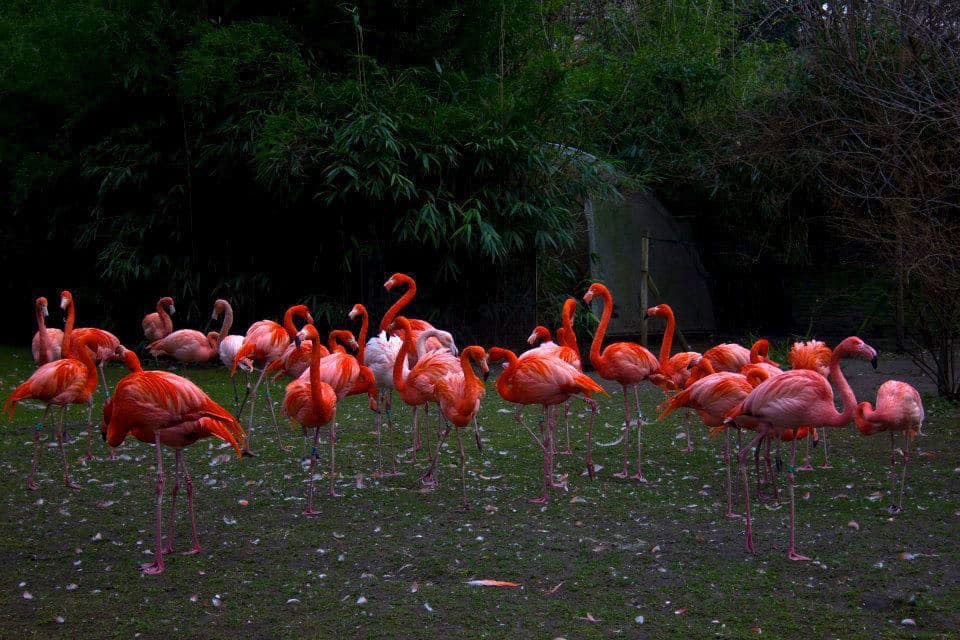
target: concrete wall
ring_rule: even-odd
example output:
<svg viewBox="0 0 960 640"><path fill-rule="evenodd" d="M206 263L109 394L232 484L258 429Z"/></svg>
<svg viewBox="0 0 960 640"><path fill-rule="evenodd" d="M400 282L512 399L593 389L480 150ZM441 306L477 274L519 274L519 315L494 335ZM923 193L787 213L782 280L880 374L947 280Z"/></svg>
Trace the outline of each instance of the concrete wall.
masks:
<svg viewBox="0 0 960 640"><path fill-rule="evenodd" d="M650 235L650 272L661 296L655 296L651 290L648 300L651 306L665 301L674 309L679 329L685 333L713 332L715 328L713 307L706 274L688 231L648 192L626 194L620 201L587 204L585 210L587 220L591 261L591 277L609 286L614 298L614 311L608 333L612 335L639 336L645 313L640 307L641 240L644 231ZM648 328L651 334L662 333L662 322L658 320Z"/></svg>

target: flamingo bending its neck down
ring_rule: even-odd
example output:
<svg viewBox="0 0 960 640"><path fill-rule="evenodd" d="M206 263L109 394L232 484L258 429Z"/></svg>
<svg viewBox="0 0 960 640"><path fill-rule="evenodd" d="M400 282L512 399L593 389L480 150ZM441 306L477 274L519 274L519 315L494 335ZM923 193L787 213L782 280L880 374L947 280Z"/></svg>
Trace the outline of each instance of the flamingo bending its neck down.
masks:
<svg viewBox="0 0 960 640"><path fill-rule="evenodd" d="M61 355L61 347L63 339L63 332L59 329L47 329L45 320L49 315L47 298L41 296L35 300L35 310L38 329L32 340L31 351L33 359L36 364L41 365L60 359Z"/></svg>
<svg viewBox="0 0 960 640"><path fill-rule="evenodd" d="M667 304L661 304L647 309L647 316L652 317L658 317L666 319L666 327L663 334L659 358L659 371L650 378L651 382L666 392L683 389L691 375L691 366L698 362L703 357L697 352L681 352L671 356L672 343L676 325L674 313L671 307ZM686 447L680 452L693 452L693 445L689 421L684 418L686 441Z"/></svg>
<svg viewBox="0 0 960 640"><path fill-rule="evenodd" d="M234 356L231 366L231 376L235 375L236 369L245 359L249 359L261 372L251 392L251 407L244 452L250 455L249 442L255 415L255 407L258 390L266 375L268 365L281 356L291 341L297 335L297 328L294 323L294 317L308 324L312 324L313 320L306 305L293 305L285 313L282 325L270 320L262 320L255 323L249 328L240 348ZM267 381L265 394L281 448L283 447L269 388L269 381Z"/></svg>
<svg viewBox="0 0 960 640"><path fill-rule="evenodd" d="M32 491L37 489L35 478L40 446L40 432L47 422L47 417L51 407L56 406L61 407L60 429L55 434L63 460L63 479L66 486L72 489L80 489L79 485L70 480L68 463L63 443L66 409L69 404L86 404L88 408L88 431L94 430L91 422L93 395L98 383L97 370L89 346L95 343L95 336L87 335L76 340L70 356L42 365L25 381L12 392L3 405L3 411L12 418L17 402L27 399L34 399L46 404L43 416L34 429L33 440L34 444L31 471L27 479L27 488Z"/></svg>
<svg viewBox="0 0 960 640"><path fill-rule="evenodd" d="M912 440L920 431L925 416L924 409L920 395L914 387L904 382L889 379L878 388L875 408L865 401L857 406L854 419L860 433L865 436L886 431L890 432L891 454L891 468L893 484L892 499L897 490L895 433L902 432L905 442L901 452L903 456L903 466L897 503L889 508L890 513L894 514L902 511L904 487Z"/></svg>
<svg viewBox="0 0 960 640"><path fill-rule="evenodd" d="M624 398L624 462L623 471L613 475L619 478L628 478L645 482L642 466L642 417L637 386L657 372L659 365L658 361L649 350L638 344L630 342L618 342L610 344L601 352L601 347L613 310L613 298L607 287L599 283L593 283L583 297L588 304L597 296L603 301L602 315L591 345L590 360L599 375L605 379L615 381L621 385ZM637 421L637 472L633 476L629 476L628 450L631 417L628 389L634 387L634 396Z"/></svg>
<svg viewBox="0 0 960 640"><path fill-rule="evenodd" d="M143 371L133 353L120 348L124 361L133 371L119 381L112 398L105 404L102 431L104 437L112 447L120 446L129 434L142 442L155 444L157 461L156 510L156 544L154 561L140 566L146 574L158 574L164 571L164 556L172 553L175 525L176 496L179 490L181 470L185 480L192 533L192 546L187 555L197 554L201 551L194 512L192 479L182 454L184 448L201 439L213 436L231 444L240 458L245 433L238 421L227 411L211 399L191 381L166 371ZM162 498L165 481L161 445L172 447L175 451L174 485L171 490L171 512L166 546L162 540Z"/></svg>
<svg viewBox="0 0 960 640"><path fill-rule="evenodd" d="M740 451L738 458L741 468L748 452L770 433L781 435L786 430L814 424L829 428L839 428L848 425L855 418L856 398L840 367L840 358L859 357L869 360L876 368L877 352L858 337L850 336L843 341L833 350L830 366L830 379L840 392L843 411L838 412L835 407L833 390L829 382L819 374L808 370L791 370L769 379L759 385L738 405L727 414L727 418L746 428L756 429L757 435L747 448ZM795 560L809 559L796 552L795 537L795 502L794 495L796 439L791 441L791 453L788 474L791 501L788 558ZM754 551L751 526L747 477L743 474L746 523L745 535L747 550Z"/></svg>
<svg viewBox="0 0 960 640"><path fill-rule="evenodd" d="M442 444L452 427L457 430L457 438L460 455L462 496L464 510L469 509L465 483L465 455L462 440L461 431L475 419L485 392L484 384L473 370L472 363L477 363L485 377L489 371L486 352L481 346L471 346L464 349L460 355L461 371L449 373L437 380L435 388L441 414L449 424L439 439L430 469L424 477L432 480L434 469L440 457ZM479 430L476 435L478 449L482 451Z"/></svg>
<svg viewBox="0 0 960 640"><path fill-rule="evenodd" d="M320 515L313 507L313 499L315 483L315 469L318 459L317 447L320 428L330 424L331 463L333 461L335 437L333 431L336 412L337 395L332 387L321 379L320 374L321 350L322 344L314 325L307 324L297 335L297 341L308 341L312 344L310 365L306 373L306 379L302 376L289 383L286 388L283 406L283 412L295 423L299 423L304 430L314 428L314 435L309 468L310 487L304 514L309 516ZM333 472L331 468L331 492L333 492Z"/></svg>
<svg viewBox="0 0 960 640"><path fill-rule="evenodd" d="M173 332L173 325L171 317L175 312L174 300L170 297L161 297L156 304L156 311L145 315L142 322L142 328L145 336L148 342L154 342L165 337Z"/></svg>
<svg viewBox="0 0 960 640"><path fill-rule="evenodd" d="M527 426L518 407L515 418L530 434L541 448L544 458L543 468L544 484L541 496L530 501L537 504L547 504L550 498L549 489L557 486L552 476L553 462L553 449L551 441L553 430L553 407L566 401L573 396L579 397L591 407L592 411L588 429L587 468L589 474L593 478L593 467L591 455L592 429L597 410L596 402L591 398L592 394L604 391L593 379L557 357L550 355L535 355L519 359L512 351L494 346L488 353L489 362L507 361L507 366L497 379L496 384L499 395L506 401L520 405L538 404L544 408L545 419L540 438Z"/></svg>

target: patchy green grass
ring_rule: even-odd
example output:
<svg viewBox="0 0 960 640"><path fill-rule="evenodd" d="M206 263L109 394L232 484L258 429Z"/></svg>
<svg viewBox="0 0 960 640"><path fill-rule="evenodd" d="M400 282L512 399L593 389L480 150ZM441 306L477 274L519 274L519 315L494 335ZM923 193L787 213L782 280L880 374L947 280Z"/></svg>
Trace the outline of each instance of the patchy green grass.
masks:
<svg viewBox="0 0 960 640"><path fill-rule="evenodd" d="M423 494L414 483L423 466L382 482L370 478L376 460L371 418L360 397L343 402L338 452L340 500L318 492L319 518L302 517L304 487L298 434L285 426L284 439L295 451L280 452L263 404L254 432L258 458L224 460L219 441L205 440L186 452L197 487L197 506L203 553L194 557L170 556L163 576L142 576L137 568L153 547L154 451L130 438L120 450L123 459L110 463L99 439L96 461L82 465L83 439L67 447L82 491L72 492L60 484L59 459L46 429L37 493L24 491L37 408L26 403L0 433L3 475L0 550L3 601L0 637L539 637L744 637L762 633L769 637L945 637L960 629L960 460L960 432L954 408L929 402L929 419L909 472L906 513L891 519L885 511L889 490L887 438L861 438L850 430L830 435L835 470L801 473L798 491L798 547L816 560L797 564L784 558L788 509L756 504L756 556L744 553L741 522L722 518L723 478L720 445L698 427L695 453L680 454L679 421L645 427L649 485L611 479L621 448L596 448L597 462L605 467L593 483L581 477L584 418L576 418L574 457L558 456L560 471L570 473L570 490L544 509L525 502L540 489L540 451L514 421L491 387L480 414L486 449L481 456L468 438L468 487L475 509L459 514L459 474L453 448L446 448L439 490ZM25 350L0 349L0 389L4 396L33 369ZM185 374L229 408L232 395L225 370L189 369ZM597 441L617 438L623 402L615 395L602 401ZM523 585L515 590L466 586L472 578L511 580ZM183 502L179 505L177 548L188 547L189 527ZM71 437L80 435L81 408L69 411ZM660 397L649 388L641 399L648 415ZM398 417L408 443L409 412L403 407ZM112 366L107 375L113 384L125 372Z"/></svg>

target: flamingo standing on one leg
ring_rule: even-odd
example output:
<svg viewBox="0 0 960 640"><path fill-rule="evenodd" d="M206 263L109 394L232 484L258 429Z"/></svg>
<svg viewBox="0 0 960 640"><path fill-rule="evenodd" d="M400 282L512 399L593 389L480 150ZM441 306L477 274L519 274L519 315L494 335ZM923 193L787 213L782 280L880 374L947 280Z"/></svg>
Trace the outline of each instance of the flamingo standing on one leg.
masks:
<svg viewBox="0 0 960 640"><path fill-rule="evenodd" d="M788 359L793 369L803 369L817 372L825 378L829 376L829 366L832 355L831 349L824 343L818 340L812 340L803 342L794 342L788 355ZM809 438L805 439L805 448L804 463L798 470L813 470L810 460L810 440L813 439L815 446L818 441L815 429ZM821 468L827 469L832 468L828 460L828 448L826 430L822 430L823 440L824 462Z"/></svg>
<svg viewBox="0 0 960 640"><path fill-rule="evenodd" d="M377 437L378 459L378 468L373 477L383 477L401 475L396 468L396 455L391 456L391 469L388 473L383 467L383 455L382 442L384 425L383 414L387 415L386 426L393 427L389 397L392 393L392 368L401 343L400 338L390 338L384 333L367 341L369 326L369 318L367 310L363 304L356 303L347 316L352 320L360 319L361 325L358 341L359 347L357 359L366 372L362 371L361 375L364 381L353 391L357 393L368 393L371 376L376 392L375 402L377 406L375 431Z"/></svg>
<svg viewBox="0 0 960 640"><path fill-rule="evenodd" d="M840 392L843 411L837 412L834 403L834 394L829 382L817 373L805 370L791 370L769 379L758 386L738 405L727 414L727 419L735 421L739 425L757 430L757 435L747 448L739 451L738 460L742 468L747 453L770 433L779 433L805 425L816 424L829 428L841 428L853 421L856 409L856 398L840 368L840 359L846 357L859 357L870 360L876 368L877 352L858 337L852 336L842 341L833 351L830 366L830 379ZM788 558L792 560L809 559L796 552L795 537L795 499L794 495L796 444L795 438L791 443L791 453L788 474L791 501ZM745 534L747 550L754 552L749 505L749 491L746 474L743 475L746 524Z"/></svg>
<svg viewBox="0 0 960 640"><path fill-rule="evenodd" d="M584 299L588 304L596 297L600 297L603 302L602 316L591 345L590 360L599 375L605 379L615 381L621 385L624 398L624 464L622 472L616 473L614 477L646 481L642 469L642 415L640 409L637 385L658 371L659 363L650 351L638 344L630 342L618 342L610 344L601 352L601 347L613 310L613 298L607 287L599 283L593 283L585 294ZM628 389L634 386L634 392L637 422L637 474L629 476L628 446L631 417Z"/></svg>
<svg viewBox="0 0 960 640"><path fill-rule="evenodd" d="M74 328L76 311L75 301L70 291L64 290L61 294L61 309L66 312L67 316L63 334L62 353L63 357L75 357L71 352L71 344L78 344L82 339L94 353L94 360L98 368L103 386L104 400L109 399L110 394L105 375L104 366L107 360L116 360L115 354L121 345L120 341L113 333L97 328ZM88 427L88 445L86 455L86 460L92 460L93 430ZM92 426L92 418L93 404L89 403L87 421ZM114 460L114 452L110 450L110 459Z"/></svg>
<svg viewBox="0 0 960 640"><path fill-rule="evenodd" d="M270 320L262 320L255 323L249 328L240 349L236 353L231 364L231 375L235 375L236 369L245 359L249 359L261 372L252 390L251 407L244 452L250 455L249 440L255 416L255 404L258 390L266 375L268 365L281 356L298 331L292 319L298 318L309 324L313 324L313 319L305 305L294 305L287 309L282 325ZM277 433L279 442L281 438L272 401L270 397L268 380L266 388L266 397ZM284 448L281 441L280 447Z"/></svg>
<svg viewBox="0 0 960 640"><path fill-rule="evenodd" d="M905 442L902 452L903 458L903 467L897 504L888 508L891 514L902 512L903 495L911 442L921 429L924 418L924 409L920 395L914 387L904 382L889 379L881 385L877 392L876 405L875 410L866 400L857 406L854 418L859 431L865 436L886 431L890 432L891 452L891 467L893 484L892 499L897 490L895 434L899 432L903 433Z"/></svg>
<svg viewBox="0 0 960 640"><path fill-rule="evenodd" d="M499 395L506 401L520 405L537 404L543 406L546 423L539 438L524 422L519 406L515 418L530 434L541 448L544 456L543 470L544 484L541 495L529 501L538 504L547 504L550 498L549 489L554 487L551 437L554 431L553 418L553 406L566 402L572 396L578 396L592 408L590 423L588 429L588 442L592 440L592 429L597 410L596 402L591 398L591 394L604 391L593 379L557 357L550 355L532 356L520 359L512 351L494 346L488 353L488 362L507 360L507 367L497 379L496 384ZM589 473L593 478L592 461L589 457L589 445L587 463Z"/></svg>
<svg viewBox="0 0 960 640"><path fill-rule="evenodd" d="M213 436L231 444L241 457L244 432L238 421L227 411L211 399L191 381L166 371L143 371L135 354L122 348L117 349L127 366L132 372L119 381L112 397L105 405L102 433L112 447L120 446L129 434L142 442L155 444L157 459L156 509L156 537L155 560L140 567L146 574L158 574L164 571L164 556L172 553L175 524L176 497L179 490L181 470L185 480L192 533L192 547L185 555L195 555L201 552L194 511L192 478L182 454L184 448L203 438ZM162 542L162 495L165 482L161 444L175 448L174 484L171 490L171 509L169 529L166 545Z"/></svg>
<svg viewBox="0 0 960 640"><path fill-rule="evenodd" d="M63 339L63 332L59 329L47 329L45 320L49 315L47 298L41 296L35 300L35 310L38 329L32 340L31 349L33 359L36 364L41 365L61 359L61 347Z"/></svg>
<svg viewBox="0 0 960 640"><path fill-rule="evenodd" d="M702 358L701 354L697 352L681 352L671 356L672 343L676 325L674 313L671 307L667 304L660 304L647 310L647 316L665 318L667 323L662 339L659 360L659 371L649 378L655 385L666 391L683 389L690 377L690 367ZM689 421L684 417L684 423L686 439L686 447L680 452L693 452L693 446Z"/></svg>
<svg viewBox="0 0 960 640"><path fill-rule="evenodd" d="M436 382L435 390L442 416L450 423L438 441L436 453L430 468L424 478L432 480L434 469L439 459L443 441L452 428L456 428L458 445L460 454L463 510L469 509L469 502L466 495L465 474L465 456L461 434L462 429L474 421L480 406L480 402L485 394L485 386L473 370L472 363L477 362L485 376L489 371L484 348L477 346L471 346L464 349L460 355L461 371L450 373L442 377ZM476 431L478 449L481 449L479 431Z"/></svg>
<svg viewBox="0 0 960 640"><path fill-rule="evenodd" d="M289 383L286 388L283 406L283 412L304 429L314 428L314 435L309 468L310 487L304 515L312 516L321 514L313 508L313 499L315 483L315 469L318 459L317 447L320 428L330 424L330 432L331 462L333 458L333 450L335 439L333 431L336 412L337 395L332 387L320 378L320 364L322 356L320 337L313 325L306 325L297 335L297 342L307 341L312 343L310 366L306 372L306 380L302 376ZM331 492L333 482L331 473Z"/></svg>
<svg viewBox="0 0 960 640"><path fill-rule="evenodd" d="M165 337L173 332L173 325L171 317L175 312L174 300L170 297L161 297L156 304L156 311L152 313L145 315L142 322L142 328L145 336L148 342L154 342Z"/></svg>
<svg viewBox="0 0 960 640"><path fill-rule="evenodd" d="M56 432L57 443L63 458L63 471L64 485L72 489L81 489L79 485L70 479L68 462L63 443L64 427L67 404L88 404L88 420L92 413L93 395L98 383L97 371L89 346L95 342L95 336L88 335L76 340L71 354L67 357L44 364L34 371L30 378L18 386L5 401L2 410L12 418L17 402L27 399L37 399L46 405L42 418L35 428L33 437L34 445L31 472L27 479L27 488L32 491L38 488L35 480L40 446L40 432L45 424L51 407L61 406L60 430ZM92 423L86 427L92 432Z"/></svg>

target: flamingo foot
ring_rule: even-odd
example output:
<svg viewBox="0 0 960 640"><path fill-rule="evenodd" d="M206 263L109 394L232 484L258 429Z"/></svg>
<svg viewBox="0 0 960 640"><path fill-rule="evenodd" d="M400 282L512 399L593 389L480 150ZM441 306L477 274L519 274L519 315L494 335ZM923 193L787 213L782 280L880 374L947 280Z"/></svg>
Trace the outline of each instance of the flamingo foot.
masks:
<svg viewBox="0 0 960 640"><path fill-rule="evenodd" d="M814 467L808 462L804 464L804 465L797 468L797 471L810 471L814 470Z"/></svg>
<svg viewBox="0 0 960 640"><path fill-rule="evenodd" d="M694 451L694 449L692 446L688 446L680 450L681 453L689 453Z"/></svg>
<svg viewBox="0 0 960 640"><path fill-rule="evenodd" d="M307 516L317 516L321 515L321 512L311 507L306 509L302 512L302 515Z"/></svg>
<svg viewBox="0 0 960 640"><path fill-rule="evenodd" d="M748 522L745 532L745 544L746 548L749 553L753 554L755 553L755 549L752 536L752 529Z"/></svg>
<svg viewBox="0 0 960 640"><path fill-rule="evenodd" d="M528 503L534 504L545 505L549 503L549 495L545 493L537 498L528 499Z"/></svg>
<svg viewBox="0 0 960 640"><path fill-rule="evenodd" d="M152 575L157 575L163 572L165 567L162 558L154 562L142 564L140 568L145 574Z"/></svg>
<svg viewBox="0 0 960 640"><path fill-rule="evenodd" d="M172 543L168 543L167 545L163 547L161 551L163 555L168 555L173 553L173 548Z"/></svg>
<svg viewBox="0 0 960 640"><path fill-rule="evenodd" d="M81 486L77 483L69 479L65 479L64 481L64 485L68 488L72 489L73 490L80 490Z"/></svg>
<svg viewBox="0 0 960 640"><path fill-rule="evenodd" d="M787 555L788 559L792 561L806 561L810 560L810 558L797 553L794 549L790 549Z"/></svg>
<svg viewBox="0 0 960 640"><path fill-rule="evenodd" d="M832 469L833 467L831 464L827 463L824 464L819 466L820 469Z"/></svg>
<svg viewBox="0 0 960 640"><path fill-rule="evenodd" d="M567 448L563 450L558 450L556 453L559 455L572 455L573 451L569 448Z"/></svg>
<svg viewBox="0 0 960 640"><path fill-rule="evenodd" d="M199 554L201 552L201 548L199 544L197 544L190 549L181 553L181 555L186 556L190 556Z"/></svg>
<svg viewBox="0 0 960 640"><path fill-rule="evenodd" d="M645 477L642 472L638 471L637 473L629 477L629 479L637 481L643 483L647 483L648 481Z"/></svg>
<svg viewBox="0 0 960 640"><path fill-rule="evenodd" d="M470 512L472 509L472 505L468 502L464 502L461 506L456 509L457 512L462 513Z"/></svg>
<svg viewBox="0 0 960 640"><path fill-rule="evenodd" d="M726 518L737 519L742 519L744 515L730 511L728 511L724 514Z"/></svg>
<svg viewBox="0 0 960 640"><path fill-rule="evenodd" d="M38 485L35 480L31 477L32 478L28 478L26 486L29 491L35 491L39 489Z"/></svg>
<svg viewBox="0 0 960 640"><path fill-rule="evenodd" d="M622 472L618 472L611 475L615 478L622 479L627 479L630 475L628 470L624 469Z"/></svg>
<svg viewBox="0 0 960 640"><path fill-rule="evenodd" d="M94 456L90 453L87 453L84 457L83 459L86 461L92 461L94 460Z"/></svg>

